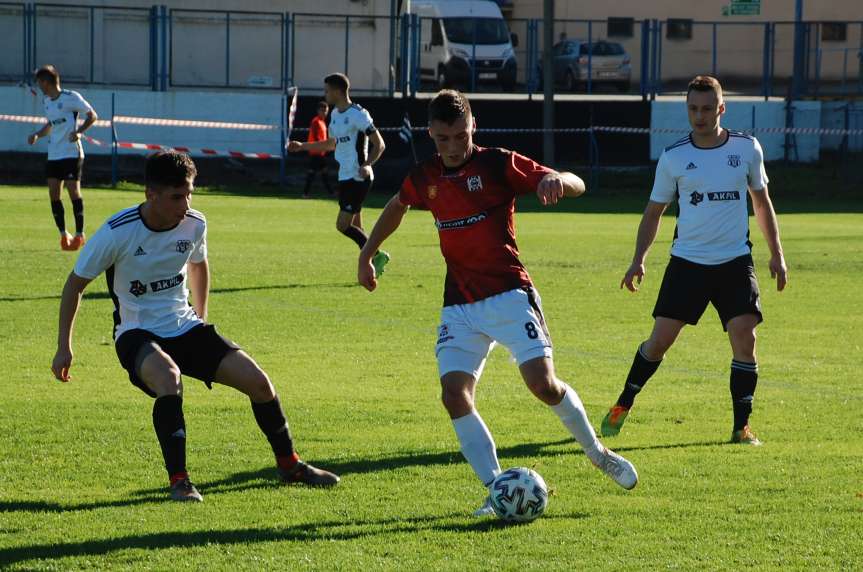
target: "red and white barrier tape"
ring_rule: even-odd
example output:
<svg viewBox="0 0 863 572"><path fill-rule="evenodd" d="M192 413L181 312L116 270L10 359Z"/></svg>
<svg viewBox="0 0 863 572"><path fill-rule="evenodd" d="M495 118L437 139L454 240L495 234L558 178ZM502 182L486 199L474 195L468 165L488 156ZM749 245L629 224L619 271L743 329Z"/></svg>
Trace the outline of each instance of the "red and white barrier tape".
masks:
<svg viewBox="0 0 863 572"><path fill-rule="evenodd" d="M206 156L227 156L237 158L260 159L266 159L279 158L279 155L268 153L255 153L235 151L227 151L204 148L191 148L179 146L170 146L119 141L116 146L121 149L145 150L150 151L168 151L172 150L184 153L205 155ZM99 146L109 146L112 144L103 142L87 135L82 135L83 139L92 144Z"/></svg>

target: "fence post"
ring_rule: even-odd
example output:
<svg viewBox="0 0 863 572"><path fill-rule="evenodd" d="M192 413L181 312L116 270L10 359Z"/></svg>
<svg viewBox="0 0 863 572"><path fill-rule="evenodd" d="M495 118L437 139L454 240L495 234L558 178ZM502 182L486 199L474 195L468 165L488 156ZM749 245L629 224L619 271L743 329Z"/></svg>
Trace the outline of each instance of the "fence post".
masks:
<svg viewBox="0 0 863 572"><path fill-rule="evenodd" d="M344 70L344 74L348 76L349 62L349 47L350 25L350 15L345 15L345 35Z"/></svg>
<svg viewBox="0 0 863 572"><path fill-rule="evenodd" d="M225 16L226 33L225 54L225 86L230 87L230 44L231 28L230 24L231 16L231 11L226 11Z"/></svg>
<svg viewBox="0 0 863 572"><path fill-rule="evenodd" d="M111 98L111 140L112 144L111 159L111 172L112 188L116 188L118 180L118 139L115 124L115 93L112 91Z"/></svg>
<svg viewBox="0 0 863 572"><path fill-rule="evenodd" d="M661 71L662 67L662 34L663 22L658 20L657 44L656 81L656 88L657 92L661 93L662 89Z"/></svg>
<svg viewBox="0 0 863 572"><path fill-rule="evenodd" d="M762 94L766 102L768 95L771 71L770 68L770 39L771 25L768 21L764 27L764 39L762 65L763 69L762 76Z"/></svg>
<svg viewBox="0 0 863 572"><path fill-rule="evenodd" d="M295 77L296 31L296 15L288 12L288 20L289 40L288 44L289 48L289 55L288 62L289 70L287 86L291 86L296 85Z"/></svg>
<svg viewBox="0 0 863 572"><path fill-rule="evenodd" d="M150 46L149 55L150 81L151 91L157 91L157 76L156 72L157 68L156 64L157 58L157 33L156 6L150 6L150 27L149 42Z"/></svg>
<svg viewBox="0 0 863 572"><path fill-rule="evenodd" d="M22 27L23 44L22 61L22 81L29 83L29 74L32 69L29 64L30 47L28 42L29 38L29 18L30 4L24 4L22 14Z"/></svg>
<svg viewBox="0 0 863 572"><path fill-rule="evenodd" d="M717 24L715 21L712 25L712 76L716 77L717 75Z"/></svg>
<svg viewBox="0 0 863 572"><path fill-rule="evenodd" d="M95 35L95 6L89 6L89 25L90 31L89 44L90 52L89 56L90 70L90 84L94 83L94 67Z"/></svg>
<svg viewBox="0 0 863 572"><path fill-rule="evenodd" d="M396 24L397 18L396 9L396 0L391 0L391 5L389 19L390 34L389 43L389 54L388 81L388 95L391 99L394 95L395 87L395 71L396 49Z"/></svg>
<svg viewBox="0 0 863 572"><path fill-rule="evenodd" d="M592 93L592 52L594 51L594 47L592 44L592 21L588 19L588 55L587 88L587 92L588 94Z"/></svg>
<svg viewBox="0 0 863 572"><path fill-rule="evenodd" d="M413 63L412 68L412 97L415 97L420 88L420 84L421 38L421 17L417 14L412 14L414 31L411 36L413 41L412 58Z"/></svg>
<svg viewBox="0 0 863 572"><path fill-rule="evenodd" d="M476 53L477 39L477 32L478 22L476 18L472 18L473 29L471 61L469 67L471 72L470 85L470 92L476 92L477 69L476 71L477 63Z"/></svg>
<svg viewBox="0 0 863 572"><path fill-rule="evenodd" d="M640 62L640 91L643 100L646 100L648 90L650 53L650 21L646 19L641 21L641 39Z"/></svg>
<svg viewBox="0 0 863 572"><path fill-rule="evenodd" d="M172 35L171 25L167 6L163 5L160 7L161 15L161 59L160 82L160 91L167 91L168 79L168 69L169 55L168 51L169 39L169 29Z"/></svg>
<svg viewBox="0 0 863 572"><path fill-rule="evenodd" d="M286 138L286 120L285 122L287 100L284 94L280 98L281 117L280 124L280 152L279 175L279 182L284 188L286 181L286 147L287 143Z"/></svg>
<svg viewBox="0 0 863 572"><path fill-rule="evenodd" d="M38 30L37 19L37 10L35 5L31 5L31 22L32 30L31 34L32 46L32 61L33 67L36 67L38 61L37 52L37 34Z"/></svg>

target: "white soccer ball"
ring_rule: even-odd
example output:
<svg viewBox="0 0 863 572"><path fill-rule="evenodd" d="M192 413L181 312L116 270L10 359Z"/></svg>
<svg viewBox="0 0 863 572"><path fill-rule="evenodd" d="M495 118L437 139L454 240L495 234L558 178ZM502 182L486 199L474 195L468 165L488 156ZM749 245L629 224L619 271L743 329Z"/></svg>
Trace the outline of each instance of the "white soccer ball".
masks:
<svg viewBox="0 0 863 572"><path fill-rule="evenodd" d="M547 507L548 493L545 481L538 473L528 468L519 467L509 469L499 474L494 480L491 487L491 500L492 508L499 518L513 522L530 522L542 515Z"/></svg>

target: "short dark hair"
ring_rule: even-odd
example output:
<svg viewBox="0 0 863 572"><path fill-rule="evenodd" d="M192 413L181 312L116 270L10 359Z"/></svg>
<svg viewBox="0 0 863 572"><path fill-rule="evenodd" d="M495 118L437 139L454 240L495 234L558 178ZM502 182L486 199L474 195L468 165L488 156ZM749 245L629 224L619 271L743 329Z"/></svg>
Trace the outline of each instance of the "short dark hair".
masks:
<svg viewBox="0 0 863 572"><path fill-rule="evenodd" d="M712 76L700 75L694 78L689 82L687 92L687 97L691 91L706 92L711 91L715 93L718 100L722 100L722 88L718 80Z"/></svg>
<svg viewBox="0 0 863 572"><path fill-rule="evenodd" d="M438 92L438 94L430 101L428 111L428 119L429 123L436 120L441 121L450 125L458 119L462 117L467 117L472 115L470 104L466 96L456 90L446 89Z"/></svg>
<svg viewBox="0 0 863 572"><path fill-rule="evenodd" d="M175 151L160 151L150 155L147 159L145 171L145 182L147 187L184 187L188 178L194 179L197 174L196 166L188 154Z"/></svg>
<svg viewBox="0 0 863 572"><path fill-rule="evenodd" d="M59 84L60 79L60 75L55 66L48 64L37 69L35 73L35 77L37 81L43 80L51 82L55 85Z"/></svg>
<svg viewBox="0 0 863 572"><path fill-rule="evenodd" d="M320 110L327 110L330 108L329 107L326 101L320 101L317 105L317 109Z"/></svg>
<svg viewBox="0 0 863 572"><path fill-rule="evenodd" d="M350 82L348 78L345 74L338 73L334 73L329 75L324 78L324 83L329 86L340 90L346 93L350 90Z"/></svg>

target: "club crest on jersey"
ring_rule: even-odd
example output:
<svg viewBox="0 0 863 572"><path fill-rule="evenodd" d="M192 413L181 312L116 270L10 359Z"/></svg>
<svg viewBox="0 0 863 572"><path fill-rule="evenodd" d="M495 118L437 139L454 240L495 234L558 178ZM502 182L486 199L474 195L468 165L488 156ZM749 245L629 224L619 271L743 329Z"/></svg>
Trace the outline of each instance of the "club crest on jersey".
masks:
<svg viewBox="0 0 863 572"><path fill-rule="evenodd" d="M696 206L705 199L703 194L698 192L699 191L693 191L690 195L690 203L694 206Z"/></svg>
<svg viewBox="0 0 863 572"><path fill-rule="evenodd" d="M147 293L147 286L141 282L137 280L130 281L130 287L129 292L136 297L139 297Z"/></svg>
<svg viewBox="0 0 863 572"><path fill-rule="evenodd" d="M728 155L728 165L734 168L738 167L740 164L740 155Z"/></svg>
<svg viewBox="0 0 863 572"><path fill-rule="evenodd" d="M467 178L467 186L469 192L477 192L481 191L483 187L482 184L481 178L478 174Z"/></svg>
<svg viewBox="0 0 863 572"><path fill-rule="evenodd" d="M188 240L178 240L176 243L176 250L180 253L184 253L190 250L192 246L192 242Z"/></svg>
<svg viewBox="0 0 863 572"><path fill-rule="evenodd" d="M438 193L438 189L436 185L429 185L427 189L427 193L429 198L432 199L436 198L436 197Z"/></svg>

